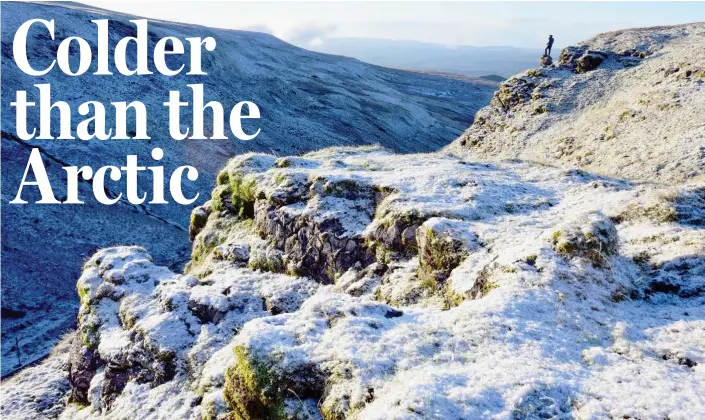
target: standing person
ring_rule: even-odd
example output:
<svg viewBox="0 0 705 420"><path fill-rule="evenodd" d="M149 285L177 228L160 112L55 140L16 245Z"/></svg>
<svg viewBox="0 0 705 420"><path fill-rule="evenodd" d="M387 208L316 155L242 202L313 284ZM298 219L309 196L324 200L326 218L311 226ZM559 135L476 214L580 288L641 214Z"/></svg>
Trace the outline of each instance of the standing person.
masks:
<svg viewBox="0 0 705 420"><path fill-rule="evenodd" d="M552 47L554 42L554 39L552 35L549 35L548 41L545 50L544 55L546 56L550 56Z"/></svg>

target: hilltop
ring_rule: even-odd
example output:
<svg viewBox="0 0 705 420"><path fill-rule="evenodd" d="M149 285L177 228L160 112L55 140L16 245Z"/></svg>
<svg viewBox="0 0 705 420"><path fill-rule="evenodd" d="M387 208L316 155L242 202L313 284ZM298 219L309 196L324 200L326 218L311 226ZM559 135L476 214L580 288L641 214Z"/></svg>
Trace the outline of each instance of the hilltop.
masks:
<svg viewBox="0 0 705 420"><path fill-rule="evenodd" d="M705 23L668 27L648 28L607 33L563 50L553 66L528 70L502 83L490 105L476 114L476 122L448 149L468 158L485 160L520 159L564 167L578 167L596 173L635 180L669 183L701 181L705 170L705 56Z"/></svg>

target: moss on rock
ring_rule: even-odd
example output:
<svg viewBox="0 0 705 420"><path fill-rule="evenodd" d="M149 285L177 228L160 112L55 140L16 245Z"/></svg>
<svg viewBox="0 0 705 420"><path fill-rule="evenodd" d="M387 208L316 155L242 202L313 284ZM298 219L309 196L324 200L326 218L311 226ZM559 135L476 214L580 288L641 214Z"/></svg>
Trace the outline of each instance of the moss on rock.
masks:
<svg viewBox="0 0 705 420"><path fill-rule="evenodd" d="M235 419L251 420L268 419L274 420L287 418L285 408L285 401L289 398L321 398L323 386L323 378L319 371L313 366L292 366L289 370L277 365L271 359L263 360L256 358L244 345L234 347L235 363L227 368L225 374L224 399L231 410L229 417Z"/></svg>

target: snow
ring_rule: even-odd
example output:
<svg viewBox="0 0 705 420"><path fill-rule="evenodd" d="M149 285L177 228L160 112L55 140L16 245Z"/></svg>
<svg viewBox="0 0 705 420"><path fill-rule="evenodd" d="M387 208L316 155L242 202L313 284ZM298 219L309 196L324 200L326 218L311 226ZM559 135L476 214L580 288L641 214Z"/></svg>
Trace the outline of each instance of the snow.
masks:
<svg viewBox="0 0 705 420"><path fill-rule="evenodd" d="M515 158L557 166L583 168L588 171L614 177L670 183L690 181L702 182L704 134L705 91L705 54L702 47L705 40L705 23L693 23L684 25L620 31L602 34L575 47L606 53L607 57L595 70L577 74L560 66L557 59L552 67L529 70L505 82L511 84L518 79L532 84L523 103L511 107L507 112L498 104L483 108L475 118L487 120L487 124L475 124L447 149L460 155L482 160ZM649 53L646 58L627 57L624 52L632 50ZM535 110L543 106L548 112L537 114Z"/></svg>
<svg viewBox="0 0 705 420"><path fill-rule="evenodd" d="M140 248L115 248L102 251L89 260L78 287L89 284L91 300L102 285L114 282L120 305L107 298L94 305L101 326L100 353L108 355L125 345L115 313L135 314L135 326L155 348L176 350L198 366L195 377L179 377L155 388L130 383L112 408L111 415L145 415L152 406L157 411L146 418L159 418L170 407L179 407L187 419L211 402L218 412L228 411L222 397L225 368L233 363L233 347L244 346L255 360L277 354L275 366L282 372L293 372L311 362L327 375L326 392L320 406L362 418L456 418L621 417L686 419L705 415L701 392L705 385L705 301L702 293L705 237L700 226L636 214L633 206L669 205L685 188L623 182L560 169L515 162L480 164L442 155L394 155L377 148L354 151L330 149L303 156L307 163L284 169L300 179L345 179L393 191L371 214L368 203L361 199L374 221L351 223L352 234L366 235L379 219L416 210L430 216L421 227L462 240L468 256L453 269L447 282L460 295L473 288L480 275L494 287L445 311L435 296L424 294L415 303L403 304L405 295L416 281L417 257L389 262L391 275L358 278L359 266L340 277L335 287L318 287L312 280L239 268L226 262L210 261L211 274L197 281L155 266ZM579 254L560 255L551 239L557 231L586 235L610 225L614 219L617 250L602 264ZM323 212L354 200L330 195L325 202L312 193L293 203ZM266 195L277 195L277 183L267 181L283 169L260 167L253 169ZM254 295L287 302L285 314L269 315ZM693 293L685 297L653 287L665 278ZM222 319L196 320L193 305L202 305L224 315ZM377 288L399 297L397 309L374 299ZM181 407L200 388L204 399L192 409ZM170 299L175 308L165 313L160 303ZM63 415L90 416L89 408ZM345 219L346 213L329 213L324 217Z"/></svg>

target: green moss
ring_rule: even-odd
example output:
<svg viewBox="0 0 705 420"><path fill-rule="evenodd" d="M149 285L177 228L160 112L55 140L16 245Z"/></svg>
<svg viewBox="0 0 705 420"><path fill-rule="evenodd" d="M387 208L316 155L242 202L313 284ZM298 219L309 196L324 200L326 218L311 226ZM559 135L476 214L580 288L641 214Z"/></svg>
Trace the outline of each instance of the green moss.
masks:
<svg viewBox="0 0 705 420"><path fill-rule="evenodd" d="M276 171L274 175L274 180L276 184L280 184L284 182L287 178L288 177L281 172L282 171Z"/></svg>
<svg viewBox="0 0 705 420"><path fill-rule="evenodd" d="M217 413L214 402L210 401L206 403L205 407L203 407L201 416L201 420L216 420L217 418Z"/></svg>
<svg viewBox="0 0 705 420"><path fill-rule="evenodd" d="M643 218L659 223L677 222L679 219L678 212L672 206L667 203L656 203L658 204L644 207L645 206L630 205L617 216L612 219L617 223L620 223L625 221L642 219Z"/></svg>
<svg viewBox="0 0 705 420"><path fill-rule="evenodd" d="M216 185L220 186L223 185L227 185L229 181L229 175L227 171L223 170L218 174L217 179Z"/></svg>
<svg viewBox="0 0 705 420"><path fill-rule="evenodd" d="M231 173L230 176L229 185L231 192L231 204L233 212L237 214L241 218L250 218L254 217L254 204L256 197L256 183L255 179L245 179L244 175L240 173Z"/></svg>
<svg viewBox="0 0 705 420"><path fill-rule="evenodd" d="M548 107L544 104L543 104L536 107L533 112L534 115L538 115L543 114L548 112Z"/></svg>
<svg viewBox="0 0 705 420"><path fill-rule="evenodd" d="M545 77L545 76L543 73L540 69L532 69L527 71L527 76L532 77L538 78Z"/></svg>
<svg viewBox="0 0 705 420"><path fill-rule="evenodd" d="M554 244L557 243L557 242L562 235L563 234L562 231L555 231L552 235L552 241Z"/></svg>
<svg viewBox="0 0 705 420"><path fill-rule="evenodd" d="M249 263L249 267L253 270L259 270L264 272L281 273L285 272L289 275L298 277L302 276L295 269L291 269L285 266L280 260L273 258L267 258L265 255L264 258L259 258L255 257L250 259Z"/></svg>
<svg viewBox="0 0 705 420"><path fill-rule="evenodd" d="M266 365L250 358L247 350L242 346L238 346L234 348L235 358L235 364L226 369L225 378L224 397L231 410L230 416L237 419L249 420L270 419L274 420L286 418L284 412L284 401L281 381L274 375Z"/></svg>
<svg viewBox="0 0 705 420"><path fill-rule="evenodd" d="M195 268L204 262L206 257L212 250L217 245L208 245L204 240L200 240L196 242L196 243L192 251L191 259L192 257L192 263L191 267Z"/></svg>
<svg viewBox="0 0 705 420"><path fill-rule="evenodd" d="M83 286L79 283L76 287L77 287L77 292L79 296L79 300L82 305L88 305L90 302L90 287L88 286Z"/></svg>
<svg viewBox="0 0 705 420"><path fill-rule="evenodd" d="M70 396L69 398L68 405L70 405L78 407L79 409L83 409L88 407L91 405L88 403L86 403L78 401L73 400Z"/></svg>
<svg viewBox="0 0 705 420"><path fill-rule="evenodd" d="M496 283L491 281L485 281L482 286L481 289L482 296L483 296L487 295L490 291L495 289L499 287L500 286Z"/></svg>
<svg viewBox="0 0 705 420"><path fill-rule="evenodd" d="M504 271L506 273L516 273L516 268L513 267L509 265L505 265L503 266L502 267L502 271Z"/></svg>
<svg viewBox="0 0 705 420"><path fill-rule="evenodd" d="M429 290L432 294L436 294L439 290L439 284L437 278L433 275L431 273L419 272L419 276L420 284L423 289Z"/></svg>
<svg viewBox="0 0 705 420"><path fill-rule="evenodd" d="M626 111L623 111L619 118L620 121L624 121L635 116L635 113L629 110L624 110Z"/></svg>
<svg viewBox="0 0 705 420"><path fill-rule="evenodd" d="M81 331L81 335L82 345L90 349L96 349L100 338L99 325L93 324L82 325Z"/></svg>
<svg viewBox="0 0 705 420"><path fill-rule="evenodd" d="M221 211L226 210L226 204L225 200L231 196L232 192L229 185L219 185L212 191L211 196L211 208L215 211Z"/></svg>
<svg viewBox="0 0 705 420"><path fill-rule="evenodd" d="M450 287L450 283L445 283L442 291L443 305L443 309L446 310L456 307L462 303L466 298L462 295L454 292Z"/></svg>
<svg viewBox="0 0 705 420"><path fill-rule="evenodd" d="M171 298L168 298L162 302L162 307L165 312L170 312L174 310L175 308Z"/></svg>
<svg viewBox="0 0 705 420"><path fill-rule="evenodd" d="M564 255L568 255L574 253L576 250L575 246L569 241L562 241L558 243L557 242L555 249L557 253Z"/></svg>
<svg viewBox="0 0 705 420"><path fill-rule="evenodd" d="M463 247L462 242L445 235L438 236L432 229L427 228L425 232L425 244L424 249L418 250L421 252L419 269L417 273L419 279L421 283L421 287L428 290L433 294L441 296L446 302L448 307L456 306L452 303L462 301L462 299L449 294L450 290L445 281L455 267L456 268L467 256L467 252Z"/></svg>
<svg viewBox="0 0 705 420"><path fill-rule="evenodd" d="M211 208L215 211L220 211L227 210L237 215L241 218L252 218L254 215L254 204L256 197L256 180L253 178L246 179L245 173L237 172L228 173L224 171L218 175L217 185L211 194Z"/></svg>
<svg viewBox="0 0 705 420"><path fill-rule="evenodd" d="M126 329L130 329L133 328L136 323L137 319L136 316L126 316L124 319L124 325L123 325Z"/></svg>
<svg viewBox="0 0 705 420"><path fill-rule="evenodd" d="M340 180L333 182L327 182L324 186L323 190L325 194L337 197L352 199L359 197L363 192L364 187L352 180Z"/></svg>
<svg viewBox="0 0 705 420"><path fill-rule="evenodd" d="M467 255L465 251L460 249L460 244L448 237L440 237L431 229L427 229L426 234L428 245L424 258L424 262L434 269L443 271L448 273L458 266Z"/></svg>
<svg viewBox="0 0 705 420"><path fill-rule="evenodd" d="M208 219L208 215L204 212L192 211L190 217L190 230L196 232L200 232L206 224Z"/></svg>
<svg viewBox="0 0 705 420"><path fill-rule="evenodd" d="M123 305L121 307L118 314L120 322L121 322L123 329L129 329L133 328L136 323L137 317L129 313L128 312Z"/></svg>
<svg viewBox="0 0 705 420"><path fill-rule="evenodd" d="M322 416L324 420L343 420L347 417L343 413L339 412L334 406L330 405L322 405L320 408Z"/></svg>

